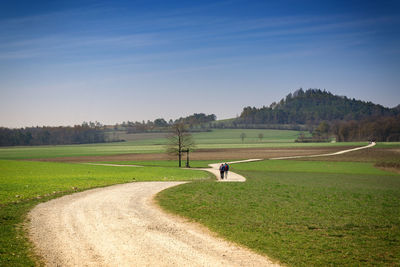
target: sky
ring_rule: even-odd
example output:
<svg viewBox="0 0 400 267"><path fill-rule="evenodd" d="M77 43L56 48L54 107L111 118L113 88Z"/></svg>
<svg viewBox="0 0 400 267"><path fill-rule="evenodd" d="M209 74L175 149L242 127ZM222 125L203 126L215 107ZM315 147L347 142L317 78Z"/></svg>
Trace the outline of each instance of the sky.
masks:
<svg viewBox="0 0 400 267"><path fill-rule="evenodd" d="M319 88L338 94L391 107L400 105L400 1L363 1L237 0L170 1L166 0L120 1L0 0L0 126L14 128L18 127L75 125L87 121L98 121L107 124L163 118L169 120L197 113L215 114L218 119L237 117L245 106L267 106L300 88Z"/></svg>

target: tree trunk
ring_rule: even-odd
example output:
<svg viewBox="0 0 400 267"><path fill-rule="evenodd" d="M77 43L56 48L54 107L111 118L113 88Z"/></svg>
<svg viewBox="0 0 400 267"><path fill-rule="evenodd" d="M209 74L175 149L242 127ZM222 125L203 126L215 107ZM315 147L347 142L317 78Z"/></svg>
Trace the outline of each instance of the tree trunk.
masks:
<svg viewBox="0 0 400 267"><path fill-rule="evenodd" d="M182 145L181 134L179 131L178 140L178 148L179 152L178 150L179 163L179 167L181 167L181 163L182 151Z"/></svg>

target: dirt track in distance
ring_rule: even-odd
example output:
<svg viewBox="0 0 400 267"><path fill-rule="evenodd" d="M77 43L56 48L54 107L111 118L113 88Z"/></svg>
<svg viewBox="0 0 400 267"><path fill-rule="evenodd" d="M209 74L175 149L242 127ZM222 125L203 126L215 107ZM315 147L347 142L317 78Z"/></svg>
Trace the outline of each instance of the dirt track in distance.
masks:
<svg viewBox="0 0 400 267"><path fill-rule="evenodd" d="M269 158L289 156L295 156L319 154L324 154L352 148L349 146L343 146L339 147L327 147L283 148L252 148L230 149L200 149L190 154L190 158L193 160L210 160L223 161L228 159L235 160L253 158L265 159ZM63 157L44 159L32 159L38 161L65 162L87 162L110 161L130 161L153 160L169 160L173 159L165 153L153 154L133 154L105 155L107 156L90 156L68 157Z"/></svg>

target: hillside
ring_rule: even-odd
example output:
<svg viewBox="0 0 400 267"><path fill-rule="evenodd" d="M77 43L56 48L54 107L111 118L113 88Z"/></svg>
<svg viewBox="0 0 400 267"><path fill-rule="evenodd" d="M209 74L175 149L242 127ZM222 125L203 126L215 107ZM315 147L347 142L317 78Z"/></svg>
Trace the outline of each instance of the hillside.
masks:
<svg viewBox="0 0 400 267"><path fill-rule="evenodd" d="M399 107L391 109L369 102L365 102L360 100L350 99L345 96L332 95L332 93L318 89L309 89L305 91L300 89L288 95L278 103L273 103L268 107L257 108L253 107L245 107L238 119L238 123L246 124L317 124L322 121L333 121L338 120L342 121L361 120L370 117L392 116L400 113Z"/></svg>

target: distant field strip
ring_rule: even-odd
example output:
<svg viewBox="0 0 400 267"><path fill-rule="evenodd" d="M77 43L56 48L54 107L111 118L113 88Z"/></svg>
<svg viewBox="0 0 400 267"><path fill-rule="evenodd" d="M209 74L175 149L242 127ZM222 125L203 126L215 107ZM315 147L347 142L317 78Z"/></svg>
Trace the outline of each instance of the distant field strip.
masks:
<svg viewBox="0 0 400 267"><path fill-rule="evenodd" d="M0 159L40 159L70 157L97 156L133 154L144 154L165 153L166 138L160 138L163 134L126 134L122 135L129 141L123 142L88 144L46 146L0 147ZM320 143L316 144L308 143L294 143L295 140L301 132L297 131L283 130L228 129L217 129L210 132L193 133L193 137L197 145L196 149L200 150L205 149L255 148L276 148L285 147L289 148L318 147L357 146L363 145L363 142L329 143ZM243 132L247 136L242 141L240 136ZM258 138L258 134L262 134L263 138Z"/></svg>
<svg viewBox="0 0 400 267"><path fill-rule="evenodd" d="M54 146L28 147L24 147L0 148L0 159L46 159L68 157L101 156L132 154L146 154L165 153L165 145L138 145L133 143L127 142L116 145L106 144L84 145ZM343 146L358 146L365 145L366 142L327 143L291 143L288 142L284 143L240 143L226 144L222 143L206 144L199 144L196 146L196 150L209 149L236 149L257 148L305 148L322 147L333 148Z"/></svg>
<svg viewBox="0 0 400 267"><path fill-rule="evenodd" d="M136 165L120 164L115 164L99 163L81 163L84 164L88 165L103 166L120 167L142 167L144 166Z"/></svg>

